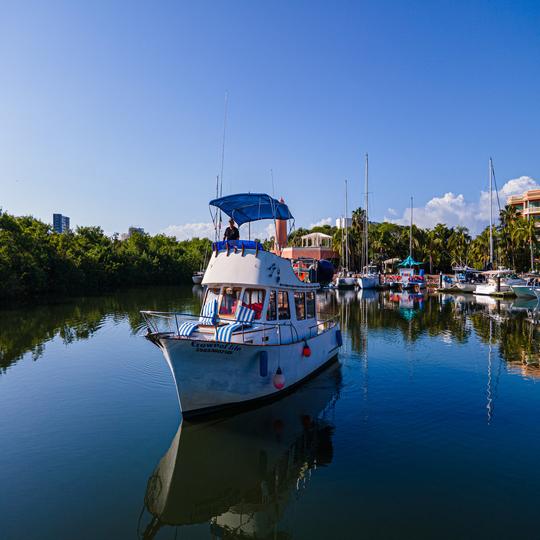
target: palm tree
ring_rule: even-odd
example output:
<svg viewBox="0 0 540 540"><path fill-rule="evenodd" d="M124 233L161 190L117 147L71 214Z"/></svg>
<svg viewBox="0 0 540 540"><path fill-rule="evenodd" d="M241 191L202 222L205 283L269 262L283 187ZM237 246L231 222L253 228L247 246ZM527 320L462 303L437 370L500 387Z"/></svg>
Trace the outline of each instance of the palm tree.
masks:
<svg viewBox="0 0 540 540"><path fill-rule="evenodd" d="M471 243L469 252L473 262L474 262L474 266L481 268L486 268L489 262L489 227L486 227L483 232L474 239Z"/></svg>
<svg viewBox="0 0 540 540"><path fill-rule="evenodd" d="M536 223L530 216L528 219L520 219L515 228L513 240L522 245L528 245L529 249L530 263L530 268L531 272L534 271L534 248L537 241L536 234L537 234Z"/></svg>
<svg viewBox="0 0 540 540"><path fill-rule="evenodd" d="M429 260L430 274L433 274L433 266L434 262L438 267L440 263L440 257L441 239L436 229L427 230L425 248Z"/></svg>
<svg viewBox="0 0 540 540"><path fill-rule="evenodd" d="M448 246L451 258L451 265L463 266L467 264L467 254L471 241L471 237L467 228L463 226L457 226L452 229L448 242Z"/></svg>

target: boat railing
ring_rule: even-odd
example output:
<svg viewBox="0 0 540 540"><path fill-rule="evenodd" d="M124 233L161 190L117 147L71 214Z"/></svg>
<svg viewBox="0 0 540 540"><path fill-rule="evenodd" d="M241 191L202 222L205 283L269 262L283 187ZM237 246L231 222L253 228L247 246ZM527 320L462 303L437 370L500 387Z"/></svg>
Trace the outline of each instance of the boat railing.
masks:
<svg viewBox="0 0 540 540"><path fill-rule="evenodd" d="M308 338L311 338L332 328L338 324L339 314L324 320L318 321L313 325L308 328Z"/></svg>
<svg viewBox="0 0 540 540"><path fill-rule="evenodd" d="M338 316L329 319L318 321L313 325L308 328L308 336L301 336L295 324L291 321L272 322L262 321L254 321L252 326L243 325L241 329L242 335L242 343L246 343L253 334L262 332L263 344L268 334L277 335L279 345L300 342L307 338L313 337L331 328L336 325ZM199 322L199 316L189 313L150 311L141 311L141 314L147 326L149 333L156 334L173 334L178 336L181 324L186 321L195 322ZM228 324L245 321L240 321L235 318L228 318L226 319L217 319L215 327L221 322L225 322Z"/></svg>

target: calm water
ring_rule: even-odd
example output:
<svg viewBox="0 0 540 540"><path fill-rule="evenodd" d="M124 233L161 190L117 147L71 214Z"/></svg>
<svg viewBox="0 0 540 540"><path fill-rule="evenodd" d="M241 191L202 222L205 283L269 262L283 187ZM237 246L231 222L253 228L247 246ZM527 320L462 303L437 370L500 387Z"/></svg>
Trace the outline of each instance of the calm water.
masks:
<svg viewBox="0 0 540 540"><path fill-rule="evenodd" d="M144 339L138 309L199 310L199 290L160 288L97 298L78 299L58 305L0 312L0 539L201 538L313 539L346 538L540 538L540 452L540 345L533 304L445 296L419 297L395 294L323 293L320 299L326 314L341 313L345 343L338 363L290 396L265 407L207 423L181 425L173 382L161 352Z"/></svg>

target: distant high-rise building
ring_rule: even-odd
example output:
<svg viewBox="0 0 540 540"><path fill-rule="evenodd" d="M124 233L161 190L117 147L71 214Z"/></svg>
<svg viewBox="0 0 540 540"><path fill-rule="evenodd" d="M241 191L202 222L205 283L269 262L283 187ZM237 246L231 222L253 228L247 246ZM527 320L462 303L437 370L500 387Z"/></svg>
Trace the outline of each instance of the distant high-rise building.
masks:
<svg viewBox="0 0 540 540"><path fill-rule="evenodd" d="M128 233L122 233L120 236L120 240L126 240L131 237L134 233L144 234L144 228L140 227L138 227L130 226L128 229Z"/></svg>
<svg viewBox="0 0 540 540"><path fill-rule="evenodd" d="M344 229L346 223L347 228L351 228L352 226L352 218L348 217L347 218L341 217L336 219L336 227L339 229Z"/></svg>
<svg viewBox="0 0 540 540"><path fill-rule="evenodd" d="M63 233L69 231L70 227L70 218L61 214L54 213L53 216L53 228L55 232L59 233Z"/></svg>

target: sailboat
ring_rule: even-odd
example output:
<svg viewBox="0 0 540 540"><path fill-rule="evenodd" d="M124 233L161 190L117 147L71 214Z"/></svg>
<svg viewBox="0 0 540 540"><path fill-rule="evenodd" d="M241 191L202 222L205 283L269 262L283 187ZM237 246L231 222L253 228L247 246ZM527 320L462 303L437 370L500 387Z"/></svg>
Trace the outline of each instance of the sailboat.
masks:
<svg viewBox="0 0 540 540"><path fill-rule="evenodd" d="M425 288L425 281L422 270L418 274L415 269L423 264L414 260L412 254L412 237L413 215L413 199L411 196L410 226L409 235L409 256L398 265L399 269L399 282L400 280L402 290Z"/></svg>
<svg viewBox="0 0 540 540"><path fill-rule="evenodd" d="M496 293L511 293L514 286L524 286L528 283L524 279L520 278L511 270L503 269L493 270L494 261L493 236L493 187L494 173L492 160L490 157L489 162L489 194L490 214L489 237L489 271L482 273L487 281L476 286L474 293L476 295L490 295Z"/></svg>
<svg viewBox="0 0 540 540"><path fill-rule="evenodd" d="M345 216L342 223L342 237L343 267L336 276L334 282L336 288L354 288L356 285L356 279L349 270L349 253L348 230L348 199L347 180L345 180Z"/></svg>
<svg viewBox="0 0 540 540"><path fill-rule="evenodd" d="M357 278L357 283L361 289L374 289L379 283L379 277L375 266L369 264L369 228L368 205L368 176L369 170L368 155L366 152L365 159L365 198L364 221L363 234L364 232L363 246L361 260L361 265L362 273Z"/></svg>

